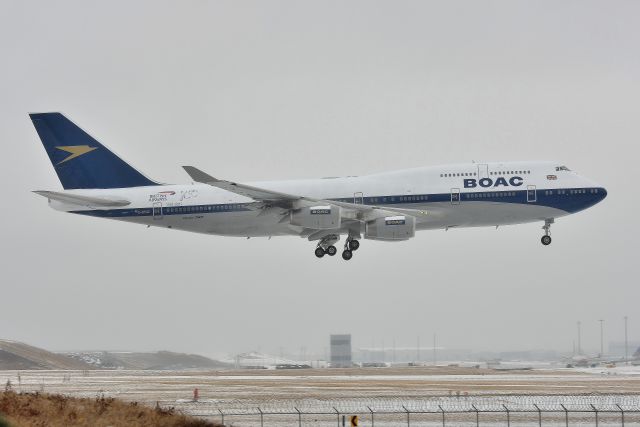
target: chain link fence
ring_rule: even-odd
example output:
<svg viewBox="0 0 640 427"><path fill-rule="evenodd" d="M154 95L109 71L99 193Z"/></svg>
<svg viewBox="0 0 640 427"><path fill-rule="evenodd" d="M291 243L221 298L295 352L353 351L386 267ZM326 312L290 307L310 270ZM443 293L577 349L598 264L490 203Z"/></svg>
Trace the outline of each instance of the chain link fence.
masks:
<svg viewBox="0 0 640 427"><path fill-rule="evenodd" d="M210 401L188 402L159 402L162 406L174 408L190 415L222 422L225 426L261 427L290 426L307 427L334 426L351 426L351 416L358 416L358 426L456 427L505 426L571 427L578 426L640 426L640 396L618 395L596 396L580 396L523 395L519 396L451 397L436 397L419 400L373 399L344 399L333 401L300 401L300 406L273 403L269 405L250 407L237 407Z"/></svg>

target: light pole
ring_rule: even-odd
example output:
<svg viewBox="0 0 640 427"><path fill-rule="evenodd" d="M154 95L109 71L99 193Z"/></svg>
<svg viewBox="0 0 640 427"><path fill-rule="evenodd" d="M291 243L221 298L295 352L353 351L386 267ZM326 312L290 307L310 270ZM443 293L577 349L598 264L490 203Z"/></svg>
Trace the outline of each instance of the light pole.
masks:
<svg viewBox="0 0 640 427"><path fill-rule="evenodd" d="M581 321L579 321L577 322L578 340L578 355L580 355L582 354L581 345Z"/></svg>
<svg viewBox="0 0 640 427"><path fill-rule="evenodd" d="M602 358L604 354L603 351L603 324L604 320L602 319L599 320L600 324L600 356L598 357Z"/></svg>
<svg viewBox="0 0 640 427"><path fill-rule="evenodd" d="M628 364L628 316L624 316L625 332L625 364Z"/></svg>
<svg viewBox="0 0 640 427"><path fill-rule="evenodd" d="M393 341L393 353L392 357L394 359L392 360L394 364L396 361L396 341L394 336Z"/></svg>
<svg viewBox="0 0 640 427"><path fill-rule="evenodd" d="M433 365L436 366L437 362L437 358L436 339L436 335L434 332L433 339Z"/></svg>

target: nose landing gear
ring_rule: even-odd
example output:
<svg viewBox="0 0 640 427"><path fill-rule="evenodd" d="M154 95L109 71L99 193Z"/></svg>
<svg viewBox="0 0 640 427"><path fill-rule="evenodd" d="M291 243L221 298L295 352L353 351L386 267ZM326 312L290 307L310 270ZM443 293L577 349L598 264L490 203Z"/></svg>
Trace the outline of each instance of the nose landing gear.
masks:
<svg viewBox="0 0 640 427"><path fill-rule="evenodd" d="M551 244L552 240L550 235L550 231L551 225L552 224L554 223L554 219L546 219L545 222L544 226L541 228L545 231L545 235L541 237L541 243L546 246Z"/></svg>

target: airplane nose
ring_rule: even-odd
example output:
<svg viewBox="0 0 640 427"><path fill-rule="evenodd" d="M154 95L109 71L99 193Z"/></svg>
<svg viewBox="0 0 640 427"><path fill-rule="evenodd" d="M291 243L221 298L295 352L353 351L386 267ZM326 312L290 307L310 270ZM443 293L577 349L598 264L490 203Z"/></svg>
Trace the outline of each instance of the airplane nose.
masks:
<svg viewBox="0 0 640 427"><path fill-rule="evenodd" d="M607 197L607 190L603 187L599 188L598 189L598 193L601 195L600 200L602 200Z"/></svg>
<svg viewBox="0 0 640 427"><path fill-rule="evenodd" d="M597 187L596 190L595 199L594 204L600 202L606 198L608 194L607 190L603 187Z"/></svg>

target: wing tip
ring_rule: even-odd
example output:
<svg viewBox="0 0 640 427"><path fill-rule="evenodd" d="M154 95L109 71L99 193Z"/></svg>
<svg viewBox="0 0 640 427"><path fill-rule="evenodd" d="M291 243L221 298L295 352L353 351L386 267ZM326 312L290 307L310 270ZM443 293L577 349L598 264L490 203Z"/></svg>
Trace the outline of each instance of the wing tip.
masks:
<svg viewBox="0 0 640 427"><path fill-rule="evenodd" d="M218 182L219 180L211 176L199 169L193 166L187 165L183 165L182 167L193 180L197 182L204 183Z"/></svg>

